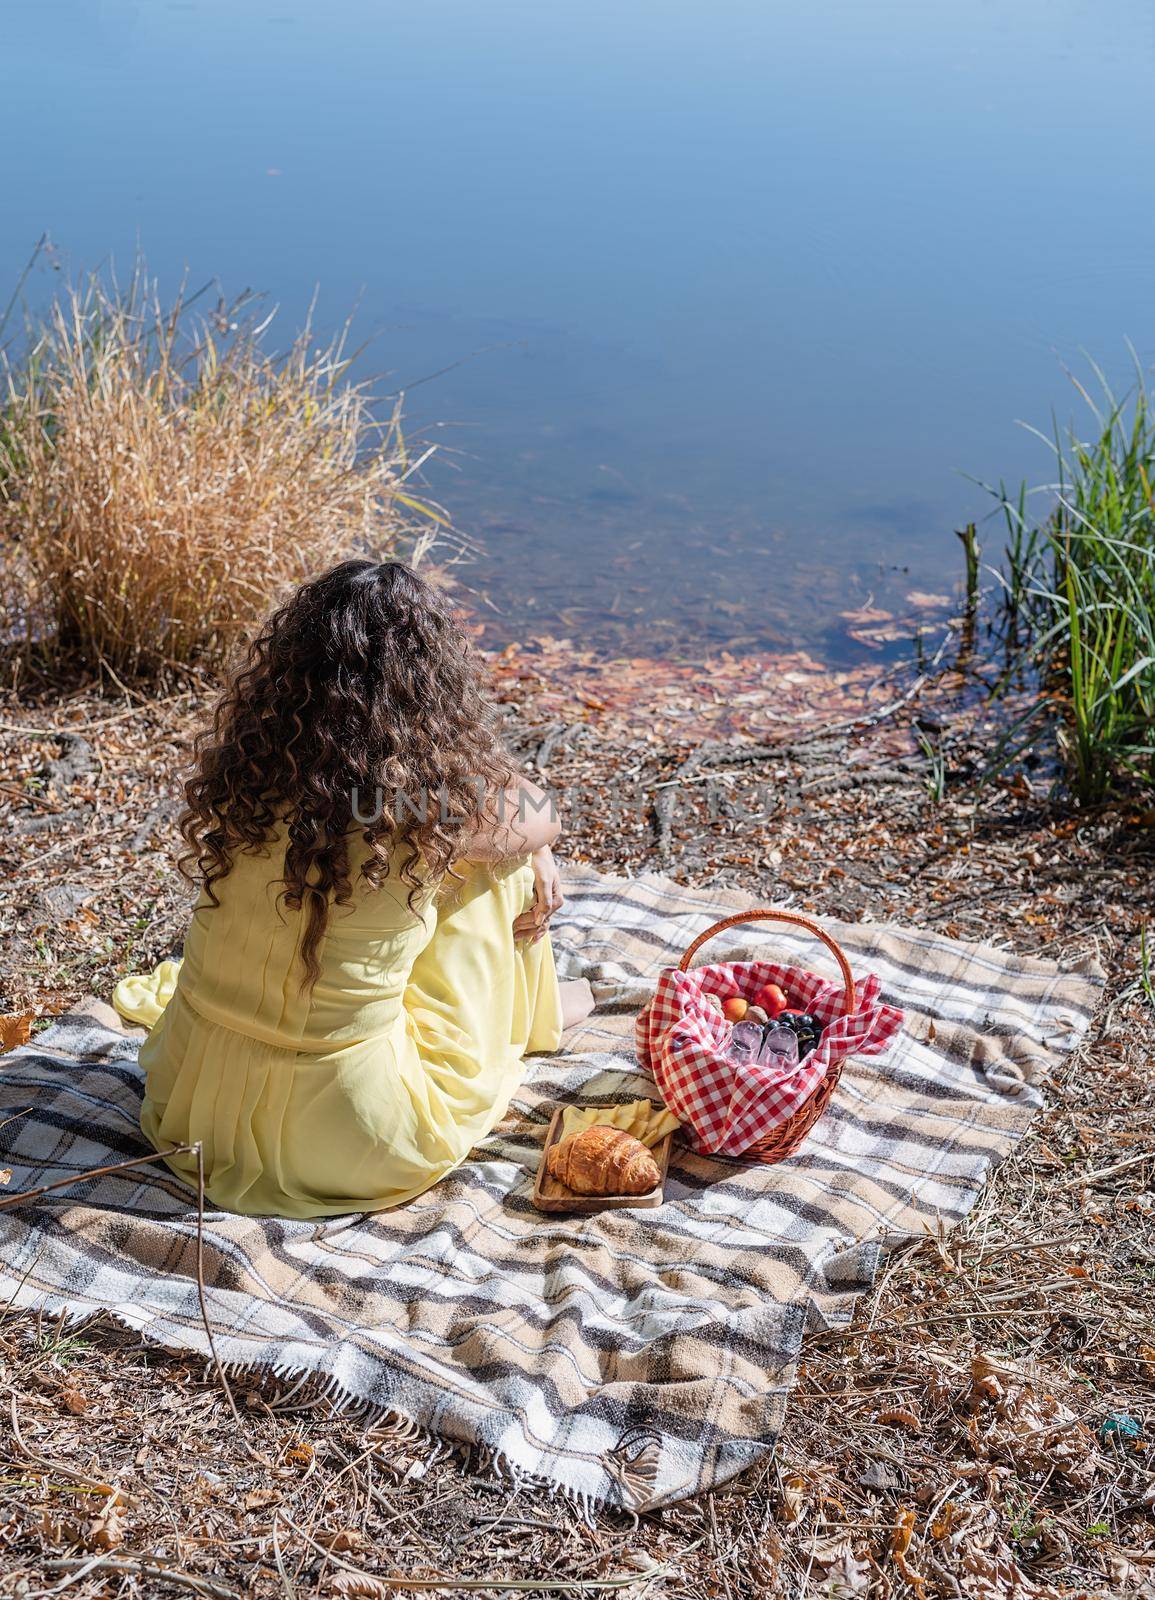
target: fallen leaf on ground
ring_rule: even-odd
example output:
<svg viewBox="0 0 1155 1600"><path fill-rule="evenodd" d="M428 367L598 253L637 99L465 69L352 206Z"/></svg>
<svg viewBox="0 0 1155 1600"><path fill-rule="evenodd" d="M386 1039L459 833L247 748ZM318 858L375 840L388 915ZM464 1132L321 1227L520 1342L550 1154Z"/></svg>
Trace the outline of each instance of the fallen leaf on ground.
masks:
<svg viewBox="0 0 1155 1600"><path fill-rule="evenodd" d="M246 1510L253 1510L263 1508L278 1502L281 1498L280 1491L275 1489L261 1489L248 1492L244 1498L243 1505Z"/></svg>
<svg viewBox="0 0 1155 1600"><path fill-rule="evenodd" d="M907 1562L906 1557L913 1535L916 1519L915 1511L903 1508L898 1514L891 1542L891 1556L903 1580L913 1588L921 1597L925 1587L925 1578Z"/></svg>
<svg viewBox="0 0 1155 1600"><path fill-rule="evenodd" d="M964 1575L961 1582L961 1592L973 1600L1006 1600L1011 1595L1017 1600L1033 1600L1042 1593L1038 1587L1028 1580L1008 1553L993 1553L979 1549L971 1543L962 1549L961 1558Z"/></svg>
<svg viewBox="0 0 1155 1600"><path fill-rule="evenodd" d="M339 1553L355 1550L362 1542L361 1536L356 1529L348 1528L342 1528L330 1533L322 1532L316 1535L317 1542L332 1552Z"/></svg>
<svg viewBox="0 0 1155 1600"><path fill-rule="evenodd" d="M31 1036L32 1023L35 1019L35 1012L20 1013L0 1015L0 1055L27 1043Z"/></svg>
<svg viewBox="0 0 1155 1600"><path fill-rule="evenodd" d="M972 1438L977 1449L1012 1463L1018 1471L1058 1473L1084 1488L1094 1480L1102 1461L1092 1430L1068 1407L1042 1390L1043 1375L1027 1364L1015 1362L985 1351L972 1357L971 1409L975 1414ZM978 1426L984 1405L990 1405L995 1410L995 1418L984 1431Z"/></svg>
<svg viewBox="0 0 1155 1600"><path fill-rule="evenodd" d="M901 1486L901 1478L889 1465L880 1461L870 1461L858 1476L858 1481L861 1486L870 1489L880 1491L896 1489Z"/></svg>
<svg viewBox="0 0 1155 1600"><path fill-rule="evenodd" d="M335 1595L364 1597L368 1600L388 1600L397 1591L384 1579L379 1579L367 1574L347 1572L337 1572L332 1581L332 1591Z"/></svg>
<svg viewBox="0 0 1155 1600"><path fill-rule="evenodd" d="M124 1535L123 1516L118 1491L98 1516L90 1523L85 1531L84 1542L88 1549L105 1550L112 1549L122 1543Z"/></svg>
<svg viewBox="0 0 1155 1600"><path fill-rule="evenodd" d="M919 1417L913 1409L902 1407L894 1407L880 1410L875 1419L880 1425L902 1426L914 1433L921 1432L921 1422Z"/></svg>
<svg viewBox="0 0 1155 1600"><path fill-rule="evenodd" d="M793 1476L786 1480L783 1486L782 1499L779 1517L784 1524L791 1525L801 1518L806 1501L807 1482L803 1477Z"/></svg>
<svg viewBox="0 0 1155 1600"><path fill-rule="evenodd" d="M1125 1555L1112 1555L1107 1559L1112 1579L1118 1587L1120 1593L1133 1594L1147 1600L1147 1597L1155 1597L1155 1571L1150 1564L1138 1565Z"/></svg>
<svg viewBox="0 0 1155 1600"><path fill-rule="evenodd" d="M856 1556L849 1540L838 1541L819 1542L811 1546L810 1558L814 1567L821 1569L822 1577L821 1593L833 1600L848 1600L852 1597L866 1592L872 1579L869 1563Z"/></svg>

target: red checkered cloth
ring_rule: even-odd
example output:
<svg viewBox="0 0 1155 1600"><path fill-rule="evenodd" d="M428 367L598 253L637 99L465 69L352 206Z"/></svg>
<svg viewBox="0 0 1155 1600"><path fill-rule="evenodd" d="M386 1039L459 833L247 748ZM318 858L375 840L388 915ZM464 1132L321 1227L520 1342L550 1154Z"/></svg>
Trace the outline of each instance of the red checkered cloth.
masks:
<svg viewBox="0 0 1155 1600"><path fill-rule="evenodd" d="M880 980L872 974L858 987L858 1006L852 1017L843 1015L843 987L806 970L765 961L705 965L686 972L672 967L661 972L655 995L636 1019L637 1056L653 1075L668 1109L681 1121L692 1147L707 1153L739 1156L749 1151L809 1101L831 1069L850 1055L876 1056L887 1048L903 1024L903 1012L880 1001ZM790 1008L813 1013L825 1028L819 1046L787 1071L768 1063L731 1061L725 1054L732 1026L704 997L712 993L722 1001L740 995L752 1001L766 983L777 983L789 997Z"/></svg>

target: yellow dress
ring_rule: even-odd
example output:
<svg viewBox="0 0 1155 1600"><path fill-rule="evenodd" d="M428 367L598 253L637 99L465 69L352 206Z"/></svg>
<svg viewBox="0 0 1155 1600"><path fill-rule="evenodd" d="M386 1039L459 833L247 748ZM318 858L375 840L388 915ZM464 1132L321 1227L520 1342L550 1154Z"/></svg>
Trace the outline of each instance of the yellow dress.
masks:
<svg viewBox="0 0 1155 1600"><path fill-rule="evenodd" d="M333 906L319 952L321 972L311 991L302 989L299 950L305 916L281 905L284 839L281 833L257 855L239 855L229 875L217 885L218 907L201 898L192 919L181 964L164 963L150 978L123 979L113 998L123 1016L155 1025L139 1054L147 1079L141 1126L157 1150L202 1142L208 1197L217 1208L245 1213L301 1218L383 1209L406 1202L449 1173L498 1122L524 1072L524 1053L558 1048L561 1001L548 934L535 944L515 942L511 924L533 897L533 873L524 860L493 869L464 867L465 881L408 907L406 887L392 873L379 890L356 889L350 907ZM175 1155L168 1164L186 1181L196 1184L195 1158ZM354 879L366 848L358 838L350 850Z"/></svg>

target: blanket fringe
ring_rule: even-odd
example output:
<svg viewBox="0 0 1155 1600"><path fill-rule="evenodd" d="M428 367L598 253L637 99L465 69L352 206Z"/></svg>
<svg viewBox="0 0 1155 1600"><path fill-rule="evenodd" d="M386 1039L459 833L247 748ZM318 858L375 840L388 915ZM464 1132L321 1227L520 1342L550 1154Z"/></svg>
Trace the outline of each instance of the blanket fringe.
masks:
<svg viewBox="0 0 1155 1600"><path fill-rule="evenodd" d="M405 1409L357 1393L334 1374L323 1373L297 1362L273 1362L235 1358L219 1362L226 1380L273 1380L291 1385L288 1391L260 1401L273 1415L329 1408L335 1413L362 1422L379 1445L405 1445L422 1453L420 1474L410 1467L408 1476L424 1476L430 1467L452 1457L480 1484L505 1484L514 1490L541 1493L565 1501L591 1532L597 1511L612 1512L636 1524L637 1514L608 1495L564 1483L547 1474L528 1472L507 1454L479 1440L460 1439L437 1432ZM79 1305L56 1293L43 1293L27 1298L17 1290L5 1309L12 1312L58 1316L69 1330L106 1317L147 1345L181 1356L193 1356L203 1361L205 1381L219 1389L217 1366L204 1349L178 1335L149 1328L125 1309ZM218 1343L230 1337L213 1330Z"/></svg>

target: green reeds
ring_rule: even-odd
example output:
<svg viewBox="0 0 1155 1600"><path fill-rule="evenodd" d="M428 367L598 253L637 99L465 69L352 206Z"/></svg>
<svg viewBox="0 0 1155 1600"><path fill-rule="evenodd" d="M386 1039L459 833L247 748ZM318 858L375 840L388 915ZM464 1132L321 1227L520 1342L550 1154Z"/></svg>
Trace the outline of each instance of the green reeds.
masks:
<svg viewBox="0 0 1155 1600"><path fill-rule="evenodd" d="M1041 436L1055 454L1059 480L1050 487L1050 511L1039 524L1028 519L1025 489L1012 499L1003 486L995 492L1009 530L1001 577L1003 617L1019 663L1028 655L1038 684L1034 730L1043 720L1055 727L1072 789L1084 803L1100 802L1128 782L1155 783L1155 425L1155 414L1142 370L1131 393L1117 400L1098 368L1094 370L1104 398L1097 402L1083 385L1075 383L1094 416L1095 430L1086 442L1073 433Z"/></svg>
<svg viewBox="0 0 1155 1600"><path fill-rule="evenodd" d="M941 735L933 742L921 728L915 727L915 733L917 741L928 762L926 778L927 792L931 805L940 806L946 797L947 779L946 755Z"/></svg>

